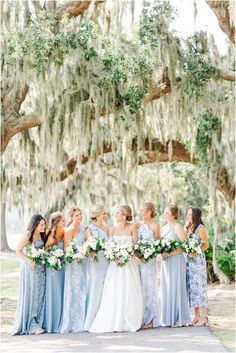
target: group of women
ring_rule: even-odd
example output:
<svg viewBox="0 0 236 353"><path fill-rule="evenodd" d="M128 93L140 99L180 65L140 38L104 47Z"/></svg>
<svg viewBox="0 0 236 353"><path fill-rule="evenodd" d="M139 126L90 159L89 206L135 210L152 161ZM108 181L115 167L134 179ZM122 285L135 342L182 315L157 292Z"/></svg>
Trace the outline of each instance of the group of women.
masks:
<svg viewBox="0 0 236 353"><path fill-rule="evenodd" d="M77 207L70 209L67 224L62 212L55 212L50 216L49 227L46 231L46 220L39 214L33 216L26 232L20 241L16 251L22 259L19 282L19 293L15 324L12 334L16 335L48 333L63 333L87 331L92 332L118 332L127 331L134 332L141 328L149 328L161 326L177 327L192 324L197 326L206 325L208 321L207 314L207 284L205 251L208 246L208 237L201 218L201 210L195 207L188 209L184 228L177 222L178 216L178 208L174 205L167 206L164 211L164 216L166 223L162 228L155 222L156 212L154 205L150 202L145 202L141 208L142 222L132 222L132 210L127 204L119 207L116 214L117 224L109 228L106 223L107 212L104 206L98 205L93 208L90 215L90 224L85 228L82 224L82 211ZM98 253L98 261L94 260L92 256L84 259L79 263L66 264L57 272L42 265L37 265L26 257L24 248L33 243L38 248L54 246L65 251L72 240L80 246L90 237L107 240L112 237L117 243L125 241L134 245L138 239L151 240L167 238L183 241L189 236L202 241L202 253L197 255L184 255L181 249L162 254L160 274L160 287L158 283L158 273L157 260L153 259L146 263L141 262L134 256L122 267L117 265L115 261L109 263L105 257L103 251ZM188 307L194 307L194 317L191 324Z"/></svg>

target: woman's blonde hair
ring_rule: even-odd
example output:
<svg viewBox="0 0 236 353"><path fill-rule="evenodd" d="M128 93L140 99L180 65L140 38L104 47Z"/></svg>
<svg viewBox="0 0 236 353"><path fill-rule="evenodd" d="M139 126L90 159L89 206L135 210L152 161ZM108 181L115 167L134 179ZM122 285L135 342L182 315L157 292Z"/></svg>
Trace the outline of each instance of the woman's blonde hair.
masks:
<svg viewBox="0 0 236 353"><path fill-rule="evenodd" d="M91 221L95 221L97 220L97 216L98 217L103 213L101 212L105 211L105 206L103 205L97 205L93 206L90 212L90 219Z"/></svg>
<svg viewBox="0 0 236 353"><path fill-rule="evenodd" d="M71 224L72 224L73 220L73 215L74 217L75 212L80 211L82 213L81 209L79 207L75 206L71 208L68 213L68 217L67 224L66 223L67 227Z"/></svg>
<svg viewBox="0 0 236 353"><path fill-rule="evenodd" d="M119 208L126 217L126 221L132 221L133 217L132 216L132 212L131 208L127 205L121 205Z"/></svg>
<svg viewBox="0 0 236 353"><path fill-rule="evenodd" d="M47 234L47 239L49 235L52 234L53 238L55 236L56 228L56 227L61 220L63 216L64 216L62 212L58 211L57 212L53 212L50 216L49 221L49 228Z"/></svg>
<svg viewBox="0 0 236 353"><path fill-rule="evenodd" d="M149 202L144 202L142 206L143 206L146 210L151 211L151 218L155 218L157 214L156 209L153 203Z"/></svg>

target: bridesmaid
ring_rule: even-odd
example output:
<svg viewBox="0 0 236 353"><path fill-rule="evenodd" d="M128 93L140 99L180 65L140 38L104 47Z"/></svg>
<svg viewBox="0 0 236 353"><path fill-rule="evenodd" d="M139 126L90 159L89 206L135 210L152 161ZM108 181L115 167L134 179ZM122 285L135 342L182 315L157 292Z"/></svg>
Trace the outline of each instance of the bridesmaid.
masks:
<svg viewBox="0 0 236 353"><path fill-rule="evenodd" d="M17 255L23 260L21 264L19 284L19 290L17 306L16 317L12 335L40 334L46 331L42 328L45 308L45 285L46 281L45 274L45 265L35 265L35 263L26 257L24 253L24 248L31 244L34 244L36 248L44 248L45 232L46 221L40 214L35 214L32 218L27 229L27 231L22 237L16 250Z"/></svg>
<svg viewBox="0 0 236 353"><path fill-rule="evenodd" d="M202 249L202 253L198 255L191 254L187 255L187 289L189 300L189 306L194 308L195 315L192 324L195 326L203 326L207 325L208 321L207 312L207 281L206 262L206 258L204 252L208 247L208 236L203 224L201 217L202 213L200 209L196 207L192 207L187 211L185 228L188 237L196 239L204 242L201 248Z"/></svg>
<svg viewBox="0 0 236 353"><path fill-rule="evenodd" d="M58 272L51 269L47 269L46 274L46 306L44 322L44 327L48 333L60 332L62 316L63 309L64 281L65 273L64 266ZM50 246L55 246L59 249L63 250L64 244L64 235L65 219L63 213L59 212L53 212L50 217L50 225L45 246L46 250Z"/></svg>
<svg viewBox="0 0 236 353"><path fill-rule="evenodd" d="M108 262L104 256L103 252L100 252L98 256L98 262L95 262L91 257L89 260L89 270L88 268L89 276L88 290L87 305L87 309L84 330L88 331L97 313L100 304L104 281L108 267ZM104 223L107 216L107 211L103 205L97 205L92 209L90 218L91 222L88 226L85 236L86 240L91 236L95 238L108 239L108 226Z"/></svg>
<svg viewBox="0 0 236 353"><path fill-rule="evenodd" d="M142 328L147 328L158 327L160 324L160 308L158 291L157 274L157 263L155 258L147 263L140 263L140 273L143 293L144 307L144 313L143 324ZM141 215L144 222L137 223L138 233L138 239L141 240L141 239L151 241L155 240L160 239L160 225L155 222L154 219L156 215L156 210L154 205L150 202L145 202L141 208Z"/></svg>
<svg viewBox="0 0 236 353"><path fill-rule="evenodd" d="M87 259L83 259L81 263L75 262L65 265L65 277L64 294L63 315L61 333L75 332L79 332L83 331L84 326L86 306L87 290ZM77 207L73 207L69 212L69 220L65 234L64 243L64 247L65 253L67 248L72 240L77 245L82 245L84 242L85 227L81 224L82 216L82 211Z"/></svg>
<svg viewBox="0 0 236 353"><path fill-rule="evenodd" d="M161 269L161 314L162 324L166 326L178 327L188 324L190 320L188 306L188 302L186 288L186 267L183 253L181 249L162 254L163 257ZM177 223L178 213L178 209L174 204L169 206L164 209L164 216L167 224L161 228L161 238L170 238L174 240L183 241L186 239L186 235L181 225Z"/></svg>

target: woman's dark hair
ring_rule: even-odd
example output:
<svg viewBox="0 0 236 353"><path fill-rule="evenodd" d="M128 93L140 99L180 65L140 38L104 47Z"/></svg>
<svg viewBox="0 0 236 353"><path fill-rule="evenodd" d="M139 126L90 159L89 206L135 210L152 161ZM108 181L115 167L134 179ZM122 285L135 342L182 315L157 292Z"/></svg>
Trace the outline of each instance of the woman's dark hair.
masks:
<svg viewBox="0 0 236 353"><path fill-rule="evenodd" d="M196 207L190 207L189 209L193 210L192 211L193 230L193 234L195 232L197 228L200 224L204 225L204 224L201 218L202 214L202 212L200 208Z"/></svg>
<svg viewBox="0 0 236 353"><path fill-rule="evenodd" d="M43 216L39 214L34 214L36 215L33 215L28 226L27 230L29 233L29 242L32 243L33 241L33 237L35 230L39 224L41 220L44 220L45 224L46 224L46 222L44 218ZM45 244L46 236L45 232L41 233L40 232L41 238L44 242Z"/></svg>

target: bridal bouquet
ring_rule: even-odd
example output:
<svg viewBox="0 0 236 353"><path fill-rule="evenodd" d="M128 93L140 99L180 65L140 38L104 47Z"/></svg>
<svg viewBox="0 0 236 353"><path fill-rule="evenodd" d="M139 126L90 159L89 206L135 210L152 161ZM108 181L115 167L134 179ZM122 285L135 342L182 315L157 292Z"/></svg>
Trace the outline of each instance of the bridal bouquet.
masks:
<svg viewBox="0 0 236 353"><path fill-rule="evenodd" d="M147 263L147 262L155 257L156 257L157 251L156 253L156 248L153 241L149 241L142 239L141 239L134 245L133 250L134 248L134 255L140 259L143 262Z"/></svg>
<svg viewBox="0 0 236 353"><path fill-rule="evenodd" d="M63 250L59 249L55 246L50 246L46 251L46 261L45 261L47 268L55 270L55 271L59 271L62 267L62 265L64 261L64 254Z"/></svg>
<svg viewBox="0 0 236 353"><path fill-rule="evenodd" d="M26 257L33 261L36 265L41 265L45 264L45 250L40 248L36 248L35 246L36 245L32 243L32 244L26 247L25 249L25 253Z"/></svg>
<svg viewBox="0 0 236 353"><path fill-rule="evenodd" d="M193 254L197 255L202 253L202 251L201 246L202 246L204 242L190 237L189 237L182 243L181 248L182 248L184 253L191 254Z"/></svg>
<svg viewBox="0 0 236 353"><path fill-rule="evenodd" d="M155 256L156 256L162 253L162 246L163 248L162 241L160 240L155 240L153 243L154 248L155 246Z"/></svg>
<svg viewBox="0 0 236 353"><path fill-rule="evenodd" d="M107 259L109 262L113 261L119 266L124 266L131 258L131 257L134 253L132 243L129 241L117 242L111 239L105 244L105 248L104 255Z"/></svg>
<svg viewBox="0 0 236 353"><path fill-rule="evenodd" d="M95 238L93 237L91 235L85 243L86 249L86 256L88 256L93 257L94 261L98 262L98 252L104 250L105 243L105 239Z"/></svg>
<svg viewBox="0 0 236 353"><path fill-rule="evenodd" d="M76 260L78 263L82 261L85 256L86 256L87 248L85 244L80 246L81 245L77 245L72 241L67 248L66 252L65 253L65 263L67 264L71 264Z"/></svg>
<svg viewBox="0 0 236 353"><path fill-rule="evenodd" d="M168 238L163 238L161 239L160 240L160 245L159 243L160 248L160 252L161 254L165 253L169 253L175 250L176 250L181 247L182 243L182 242ZM164 257L163 259L165 259Z"/></svg>

